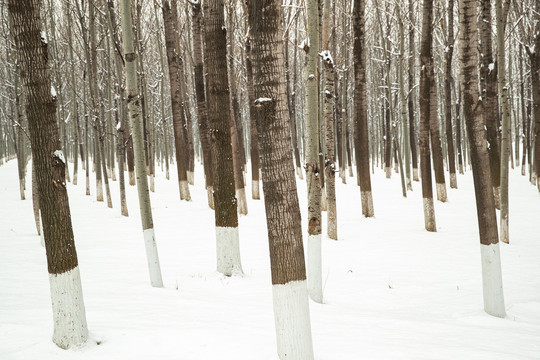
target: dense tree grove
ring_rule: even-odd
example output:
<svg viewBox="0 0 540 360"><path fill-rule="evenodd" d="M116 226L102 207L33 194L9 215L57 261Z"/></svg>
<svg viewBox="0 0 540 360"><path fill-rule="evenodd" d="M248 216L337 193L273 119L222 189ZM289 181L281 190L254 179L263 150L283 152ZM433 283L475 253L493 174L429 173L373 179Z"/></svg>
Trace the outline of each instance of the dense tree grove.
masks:
<svg viewBox="0 0 540 360"><path fill-rule="evenodd" d="M313 359L308 298L323 304L321 237L340 240L335 180L357 177L359 210L366 218L375 216L371 178L375 171L384 171L387 178L399 172L404 197L411 191L422 191L426 231L437 232L434 194L440 203L452 199L446 185L458 189L458 174L473 171L479 222L485 311L494 316L505 317L499 241L510 242L508 223L512 220L508 191L508 171L517 167L540 192L540 55L540 1L480 0L92 0L0 0L0 164L16 158L21 200L33 197L37 232L43 231L50 276L55 326L54 342L65 349L85 341L88 335L65 181L80 182L84 171L87 194L128 216L125 187L137 185L151 285L163 287L150 202L157 167L165 168L168 180L170 164L177 164L179 194L170 198L191 201L190 186L199 167L208 193L208 211L214 211L218 271L227 276L241 276L239 215L248 215L244 174L251 171L253 201L261 198L260 184L266 208L279 358ZM307 187L307 219L301 219L297 187ZM304 259L302 223L306 226L307 259ZM111 186L120 187L120 199L111 199ZM33 194L26 194L26 183L31 175ZM95 176L96 189L90 189L90 176ZM501 223L497 226L496 209L501 210ZM69 303L68 314L59 309Z"/></svg>

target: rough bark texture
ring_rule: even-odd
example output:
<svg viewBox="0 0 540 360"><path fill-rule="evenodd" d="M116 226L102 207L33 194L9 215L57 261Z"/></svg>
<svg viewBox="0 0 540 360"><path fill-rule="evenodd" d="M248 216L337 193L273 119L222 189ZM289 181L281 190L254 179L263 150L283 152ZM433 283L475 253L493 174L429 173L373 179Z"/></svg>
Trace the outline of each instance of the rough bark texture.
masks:
<svg viewBox="0 0 540 360"><path fill-rule="evenodd" d="M258 135L256 118L257 114L255 107L255 99L253 79L252 57L251 50L251 44L250 35L248 35L248 39L246 41L246 62L247 84L250 119L250 135L251 139L250 150L252 181L252 199L260 199L259 182L260 164Z"/></svg>
<svg viewBox="0 0 540 360"><path fill-rule="evenodd" d="M357 174L361 192L362 212L365 217L370 217L374 216L369 165L369 140L367 116L366 66L365 51L365 0L354 0L353 28L354 32L354 63L355 79L354 102L355 111L354 126L354 142L356 157Z"/></svg>
<svg viewBox="0 0 540 360"><path fill-rule="evenodd" d="M227 63L226 32L223 13L224 7L223 0L209 0L204 4L205 22L205 38L206 42L205 53L205 62L207 70L208 108L210 134L212 149L214 184L215 222L217 227L238 227L237 204L235 193L233 166L233 158L231 142L230 123L229 91L227 75Z"/></svg>
<svg viewBox="0 0 540 360"><path fill-rule="evenodd" d="M68 197L65 180L65 159L61 151L58 128L56 120L56 97L51 92L51 75L49 65L47 41L41 39L41 24L39 1L32 0L18 1L13 0L8 2L8 8L14 41L19 50L18 57L22 82L26 97L26 112L28 121L33 160L35 168L43 225L48 271L51 275L63 274L77 267L78 263L71 220ZM88 335L82 298L72 298L74 307L79 306L82 312L70 314L68 308L65 315L53 313L55 334L59 325L57 318L73 316L77 324L72 324L82 336L75 341L84 342ZM65 343L63 338L60 342L53 337L59 346L69 347L78 343ZM53 306L57 297L53 292L52 296Z"/></svg>
<svg viewBox="0 0 540 360"><path fill-rule="evenodd" d="M431 175L431 163L429 137L430 126L432 113L431 110L431 92L435 85L434 83L432 53L432 33L433 11L433 0L424 0L423 11L422 31L420 61L421 68L420 79L420 125L419 134L420 156L420 167L422 182L422 194L424 201L424 213L426 230L431 231L436 231L435 215L433 205L433 195Z"/></svg>
<svg viewBox="0 0 540 360"><path fill-rule="evenodd" d="M496 206L500 209L500 168L501 164L498 134L499 105L497 95L497 73L494 64L492 45L492 23L491 18L492 5L491 7L492 0L481 0L481 19L478 24L480 39L480 51L482 55L480 59L480 80L483 109L482 113L484 122L487 129L487 135L490 167Z"/></svg>

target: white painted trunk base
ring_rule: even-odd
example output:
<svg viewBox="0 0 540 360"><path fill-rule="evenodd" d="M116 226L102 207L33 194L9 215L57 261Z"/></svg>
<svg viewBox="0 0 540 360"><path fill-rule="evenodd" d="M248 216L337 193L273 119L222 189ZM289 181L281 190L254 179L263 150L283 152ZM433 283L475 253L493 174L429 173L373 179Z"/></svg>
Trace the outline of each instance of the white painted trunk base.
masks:
<svg viewBox="0 0 540 360"><path fill-rule="evenodd" d="M41 214L41 211L39 211L39 218L40 238L40 243L42 247L45 247L45 243L44 236L43 226Z"/></svg>
<svg viewBox="0 0 540 360"><path fill-rule="evenodd" d="M103 193L103 189L102 180L97 180L96 187L96 197L97 201L101 202L104 201Z"/></svg>
<svg viewBox="0 0 540 360"><path fill-rule="evenodd" d="M188 171L187 174L187 178L188 182L190 185L194 185L194 172L190 171Z"/></svg>
<svg viewBox="0 0 540 360"><path fill-rule="evenodd" d="M437 199L443 203L447 201L447 194L446 187L445 183L436 183L436 185Z"/></svg>
<svg viewBox="0 0 540 360"><path fill-rule="evenodd" d="M353 177L354 175L353 176L353 171L352 167L349 167L349 177Z"/></svg>
<svg viewBox="0 0 540 360"><path fill-rule="evenodd" d="M209 207L213 210L215 209L214 201L213 190L213 186L209 186L208 188L207 186L207 193L208 203Z"/></svg>
<svg viewBox="0 0 540 360"><path fill-rule="evenodd" d="M150 182L150 190L151 192L155 192L155 179L154 175L150 175L149 177L150 179L149 184Z"/></svg>
<svg viewBox="0 0 540 360"><path fill-rule="evenodd" d="M455 173L450 173L450 187L456 189L458 188L457 183L457 177Z"/></svg>
<svg viewBox="0 0 540 360"><path fill-rule="evenodd" d="M413 181L419 181L419 175L418 168L413 168Z"/></svg>
<svg viewBox="0 0 540 360"><path fill-rule="evenodd" d="M180 195L180 199L183 200L187 201L191 201L191 199L188 181L184 180L180 181L179 180Z"/></svg>
<svg viewBox="0 0 540 360"><path fill-rule="evenodd" d="M308 266L307 273L309 295L312 300L318 303L322 303L323 299L322 288L322 261L321 246L322 235L308 235Z"/></svg>
<svg viewBox="0 0 540 360"><path fill-rule="evenodd" d="M390 166L385 166L385 170L386 178L390 179L391 177L392 170Z"/></svg>
<svg viewBox="0 0 540 360"><path fill-rule="evenodd" d="M248 213L247 201L245 192L245 188L240 188L242 189L236 189L236 195L238 207L238 213L242 215L247 215Z"/></svg>
<svg viewBox="0 0 540 360"><path fill-rule="evenodd" d="M163 287L162 277L160 267L160 265L155 237L154 228L144 229L143 231L145 247L148 265L151 284L154 287Z"/></svg>
<svg viewBox="0 0 540 360"><path fill-rule="evenodd" d="M321 211L327 211L327 203L326 188L324 185L321 190Z"/></svg>
<svg viewBox="0 0 540 360"><path fill-rule="evenodd" d="M501 209L501 194L500 187L493 187L493 192L495 204L496 209Z"/></svg>
<svg viewBox="0 0 540 360"><path fill-rule="evenodd" d="M484 311L493 316L504 318L506 314L505 311L504 296L503 292L502 277L499 242L495 244L487 245L481 244L482 277L483 287Z"/></svg>
<svg viewBox="0 0 540 360"><path fill-rule="evenodd" d="M260 189L259 180L252 180L252 199L260 200Z"/></svg>
<svg viewBox="0 0 540 360"><path fill-rule="evenodd" d="M312 341L308 295L306 281L293 281L286 284L276 284L272 286L274 314L278 355L281 360L287 359L296 360L311 360L314 358Z"/></svg>
<svg viewBox="0 0 540 360"><path fill-rule="evenodd" d="M217 271L227 276L238 275L242 275L243 273L241 263L239 241L239 233L237 227L216 227L216 242L217 264Z"/></svg>
<svg viewBox="0 0 540 360"><path fill-rule="evenodd" d="M129 185L132 186L136 185L135 176L134 171L129 171Z"/></svg>
<svg viewBox="0 0 540 360"><path fill-rule="evenodd" d="M303 174L302 168L301 167L297 167L296 170L297 176L298 176L300 180L303 180L304 179Z"/></svg>
<svg viewBox="0 0 540 360"><path fill-rule="evenodd" d="M427 231L436 232L436 223L435 216L433 199L431 198L423 198L423 203L425 222L425 227Z"/></svg>
<svg viewBox="0 0 540 360"><path fill-rule="evenodd" d="M79 269L78 266L70 270L61 274L49 274L49 278L52 304L54 329L52 341L61 348L66 349L82 344L88 339L88 331Z"/></svg>
<svg viewBox="0 0 540 360"><path fill-rule="evenodd" d="M370 191L361 191L361 196L362 212L365 217L372 217L374 216L374 212L372 196L372 192Z"/></svg>

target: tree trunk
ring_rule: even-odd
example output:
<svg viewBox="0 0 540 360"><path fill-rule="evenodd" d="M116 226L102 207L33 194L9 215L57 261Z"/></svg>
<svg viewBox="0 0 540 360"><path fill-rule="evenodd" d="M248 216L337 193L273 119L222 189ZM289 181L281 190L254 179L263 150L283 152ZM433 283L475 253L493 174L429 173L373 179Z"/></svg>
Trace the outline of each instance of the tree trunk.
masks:
<svg viewBox="0 0 540 360"><path fill-rule="evenodd" d="M420 127L419 132L420 154L420 161L422 184L422 191L425 225L426 230L436 232L436 226L431 175L431 167L430 146L429 142L431 117L433 115L431 103L432 98L431 94L434 90L435 85L434 83L432 53L432 40L433 4L433 0L425 0L423 6L422 34L420 60L421 69L420 76Z"/></svg>
<svg viewBox="0 0 540 360"><path fill-rule="evenodd" d="M365 39L365 0L354 0L354 13L353 18L354 40L354 65L355 79L354 102L354 138L357 172L361 192L362 214L366 217L374 217L374 212L371 185L369 166L369 140L367 110L366 70Z"/></svg>
<svg viewBox="0 0 540 360"><path fill-rule="evenodd" d="M170 85L171 103L173 118L173 124L176 152L176 158L180 195L181 200L191 201L187 175L188 167L187 146L184 131L184 108L182 98L182 83L185 79L180 74L181 70L181 66L179 58L178 19L178 13L176 5L176 0L164 1L162 9L163 13L168 64Z"/></svg>
<svg viewBox="0 0 540 360"><path fill-rule="evenodd" d="M452 73L452 60L454 48L454 0L448 0L448 22L447 26L448 32L447 50L445 52L445 81L444 85L445 103L446 136L448 165L450 176L450 188L457 188L457 182L454 147L452 120L452 95L451 86L453 82Z"/></svg>
<svg viewBox="0 0 540 360"><path fill-rule="evenodd" d="M481 21L479 22L480 48L482 56L480 60L480 80L483 109L482 113L487 132L488 149L490 160L491 178L493 182L493 190L495 197L495 205L500 210L500 184L501 164L498 132L499 106L497 96L497 71L493 57L492 42L492 19L491 15L492 5L492 0L481 0Z"/></svg>
<svg viewBox="0 0 540 360"><path fill-rule="evenodd" d="M415 31L416 31L414 23L414 4L413 0L409 0L409 46L408 69L408 89L409 89L407 105L408 109L408 113L409 133L412 162L413 172L413 181L419 181L418 170L418 162L417 145L415 133L414 91L415 81L415 61L416 57L415 42Z"/></svg>
<svg viewBox="0 0 540 360"><path fill-rule="evenodd" d="M151 285L154 287L163 287L158 254L154 231L145 159L144 154L143 131L141 112L140 96L138 90L136 57L137 57L134 46L134 39L130 0L121 0L121 12L123 40L123 50L125 62L125 69L128 111L133 133L133 140L137 185L140 211L147 259L148 263Z"/></svg>
<svg viewBox="0 0 540 360"><path fill-rule="evenodd" d="M460 46L461 84L463 92L463 109L469 140L476 200L481 249L484 304L484 310L492 316L505 317L505 310L502 285L502 279L495 206L489 165L489 157L486 145L486 139L483 120L481 114L482 108L477 87L478 79L477 37L476 8L477 2L473 0L460 0Z"/></svg>
<svg viewBox="0 0 540 360"><path fill-rule="evenodd" d="M306 4L307 10L308 44L305 48L307 55L307 64L305 70L306 81L305 90L306 101L305 120L306 125L305 154L308 203L308 282L309 295L314 301L322 303L321 230L321 189L319 159L319 133L318 116L319 112L318 105L318 54L319 48L318 17L318 0L308 0Z"/></svg>
<svg viewBox="0 0 540 360"><path fill-rule="evenodd" d="M246 41L246 63L247 81L248 95L250 119L250 134L251 138L250 151L252 178L252 199L260 199L259 179L260 167L259 142L258 141L257 121L256 116L254 88L253 80L252 55L250 35L248 33L248 37Z"/></svg>
<svg viewBox="0 0 540 360"><path fill-rule="evenodd" d="M238 224L237 203L235 196L233 158L231 142L230 123L229 91L227 75L227 46L224 15L224 0L209 0L204 3L205 25L205 62L207 69L208 110L212 149L212 158L214 181L214 193L217 259L217 270L227 276L242 273L240 257Z"/></svg>
<svg viewBox="0 0 540 360"><path fill-rule="evenodd" d="M43 218L43 228L51 293L54 331L53 342L64 349L80 345L88 339L88 333L79 269L72 227L68 197L65 181L65 159L60 146L58 127L56 121L56 97L51 92L51 77L46 39L40 37L42 26L40 15L39 1L26 0L22 1L10 0L7 5L11 21L13 38L19 51L18 55L26 97L26 109L34 164L36 172L41 211Z"/></svg>
<svg viewBox="0 0 540 360"><path fill-rule="evenodd" d="M202 11L200 2L192 2L193 10L193 18L192 22L193 30L193 57L195 64L195 86L199 129L203 158L203 162L205 178L205 184L208 196L208 205L214 210L213 193L212 157L211 152L210 135L208 129L208 119L205 88L204 85L203 58L202 53L203 37Z"/></svg>
<svg viewBox="0 0 540 360"><path fill-rule="evenodd" d="M253 32L254 76L259 136L261 146L263 183L269 242L277 345L277 351L280 359L313 360L313 351L303 246L300 211L296 186L289 123L287 116L286 91L283 79L284 66L281 21L281 1L273 0L249 0L249 17Z"/></svg>

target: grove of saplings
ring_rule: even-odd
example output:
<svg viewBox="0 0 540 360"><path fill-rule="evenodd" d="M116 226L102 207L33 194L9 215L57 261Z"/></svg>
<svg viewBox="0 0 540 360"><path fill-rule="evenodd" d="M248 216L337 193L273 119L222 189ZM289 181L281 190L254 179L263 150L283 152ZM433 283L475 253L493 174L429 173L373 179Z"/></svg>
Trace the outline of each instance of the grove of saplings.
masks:
<svg viewBox="0 0 540 360"><path fill-rule="evenodd" d="M87 325L66 184L84 182L87 194L128 216L125 186L137 186L151 287L163 287L150 200L157 165L164 166L168 180L171 163L177 166L179 201L190 201L196 161L203 163L209 210L215 212L216 270L227 276L241 275L238 214L248 214L244 179L250 165L253 201L260 198L262 184L267 219L278 356L282 359L314 359L308 299L322 304L321 242L323 226L329 238L339 241L335 181L356 178L363 216L375 216L370 175L380 167L388 176L400 176L403 197L420 181L426 231L437 231L434 201L447 202L447 187L458 188L457 172L473 171L481 248L484 310L492 316L505 318L499 240L509 243L508 172L516 166L540 192L536 172L540 167L540 55L540 1L528 0L351 0L78 0L74 1L0 0L1 27L0 54L0 163L17 158L21 200L27 197L25 184L31 176L36 231L42 235L47 256L54 323L53 341L61 348L70 349L88 341ZM296 185L308 187L308 217L301 220ZM120 186L119 203L111 199L110 186ZM306 256L304 260L302 220L308 229ZM90 176L96 176L96 189L90 189ZM327 211L328 224L322 224L321 211Z"/></svg>

